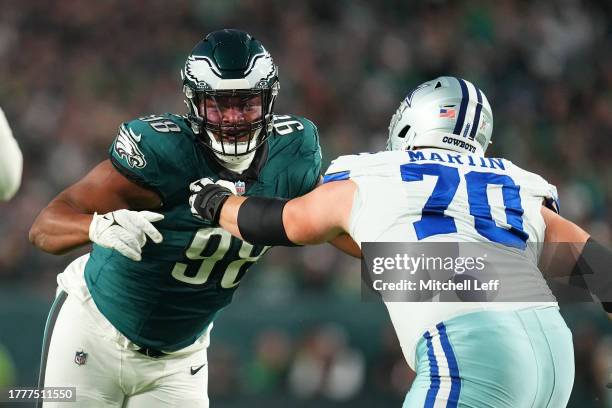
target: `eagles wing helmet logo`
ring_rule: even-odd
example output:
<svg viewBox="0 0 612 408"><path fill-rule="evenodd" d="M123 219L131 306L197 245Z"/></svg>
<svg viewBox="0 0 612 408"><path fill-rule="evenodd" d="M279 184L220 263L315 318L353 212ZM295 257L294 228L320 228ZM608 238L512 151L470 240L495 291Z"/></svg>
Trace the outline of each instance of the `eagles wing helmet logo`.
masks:
<svg viewBox="0 0 612 408"><path fill-rule="evenodd" d="M195 84L199 90L208 89L216 89L223 80L221 73L209 57L202 55L190 55L181 74ZM265 51L253 56L249 65L243 73L245 79L251 88L258 88L265 87L269 79L277 74L277 69L269 53Z"/></svg>
<svg viewBox="0 0 612 408"><path fill-rule="evenodd" d="M141 139L141 135L136 135L131 129L127 129L126 126L121 126L116 140L114 149L119 156L125 159L130 167L140 168L144 168L147 164L143 154L137 144Z"/></svg>

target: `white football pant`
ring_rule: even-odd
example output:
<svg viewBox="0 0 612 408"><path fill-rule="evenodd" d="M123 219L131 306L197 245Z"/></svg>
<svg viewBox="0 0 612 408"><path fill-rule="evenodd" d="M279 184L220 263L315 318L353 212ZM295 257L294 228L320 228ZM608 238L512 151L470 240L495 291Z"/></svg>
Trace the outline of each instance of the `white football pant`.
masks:
<svg viewBox="0 0 612 408"><path fill-rule="evenodd" d="M98 311L87 289L83 274L88 254L73 261L58 278L58 293L50 312L45 331L39 387L76 387L77 402L45 402L42 407L90 408L105 407L134 408L171 407L194 408L205 408L209 406L207 391L208 374L207 357L210 329L193 344L183 349L158 358L152 358L138 352L139 346L133 343L115 329L109 321Z"/></svg>

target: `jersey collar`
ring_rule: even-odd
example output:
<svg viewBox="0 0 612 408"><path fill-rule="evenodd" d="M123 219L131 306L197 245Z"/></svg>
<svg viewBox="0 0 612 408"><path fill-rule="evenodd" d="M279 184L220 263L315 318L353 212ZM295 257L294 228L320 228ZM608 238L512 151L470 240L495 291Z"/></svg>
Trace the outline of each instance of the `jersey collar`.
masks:
<svg viewBox="0 0 612 408"><path fill-rule="evenodd" d="M208 166L217 174L220 179L226 180L234 182L239 181L245 182L247 190L259 180L259 174L266 163L268 158L269 146L267 139L257 150L252 162L248 169L241 173L234 172L226 168L216 159L211 151L200 145L200 147L203 151L205 160Z"/></svg>

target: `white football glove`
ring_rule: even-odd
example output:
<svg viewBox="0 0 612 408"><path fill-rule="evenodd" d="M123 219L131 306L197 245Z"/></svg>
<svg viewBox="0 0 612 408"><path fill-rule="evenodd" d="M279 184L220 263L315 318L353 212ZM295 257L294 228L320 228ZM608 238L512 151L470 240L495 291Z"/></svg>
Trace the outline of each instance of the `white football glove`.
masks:
<svg viewBox="0 0 612 408"><path fill-rule="evenodd" d="M209 184L215 184L219 185L228 189L235 195L237 195L236 187L234 183L226 180L219 180L215 183L212 179L208 178L203 178L190 184L190 190L192 194L190 195L189 200L190 209L193 216L199 219L203 219L198 213L194 206L194 203L198 193L202 190L203 187Z"/></svg>
<svg viewBox="0 0 612 408"><path fill-rule="evenodd" d="M91 241L103 247L113 249L125 256L135 261L141 261L141 256L142 248L146 243L147 235L154 243L161 243L163 238L159 231L153 226L152 222L160 221L165 217L161 214L148 211L133 211L122 209L101 215L94 212L92 221L89 228L89 237Z"/></svg>

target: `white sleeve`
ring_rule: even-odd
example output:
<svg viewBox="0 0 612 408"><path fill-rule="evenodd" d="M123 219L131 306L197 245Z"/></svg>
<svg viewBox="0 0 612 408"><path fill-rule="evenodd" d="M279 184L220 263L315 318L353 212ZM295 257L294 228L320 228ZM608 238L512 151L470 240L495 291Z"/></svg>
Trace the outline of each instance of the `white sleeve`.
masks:
<svg viewBox="0 0 612 408"><path fill-rule="evenodd" d="M0 199L5 201L11 199L17 191L21 183L23 160L22 153L16 141L13 136L11 129L1 108L0 109Z"/></svg>
<svg viewBox="0 0 612 408"><path fill-rule="evenodd" d="M355 159L359 156L355 155L347 155L345 156L341 156L333 160L328 168L324 174L323 179L324 184L328 182L335 181L345 180L350 178L350 174L352 169L354 165Z"/></svg>
<svg viewBox="0 0 612 408"><path fill-rule="evenodd" d="M526 191L529 195L542 198L542 204L553 211L559 214L559 199L556 186L547 182L544 178L534 173L529 172L510 162L513 169L512 175L521 186L521 189Z"/></svg>

